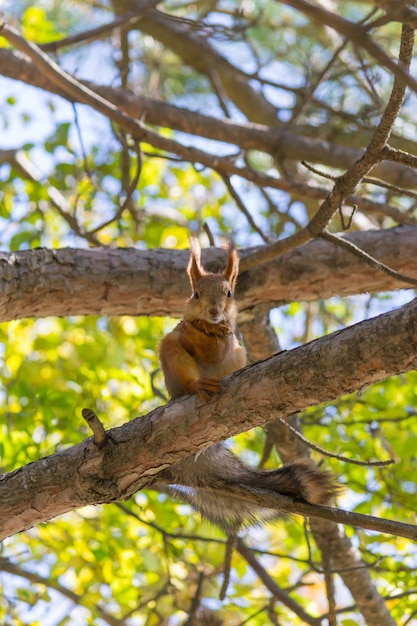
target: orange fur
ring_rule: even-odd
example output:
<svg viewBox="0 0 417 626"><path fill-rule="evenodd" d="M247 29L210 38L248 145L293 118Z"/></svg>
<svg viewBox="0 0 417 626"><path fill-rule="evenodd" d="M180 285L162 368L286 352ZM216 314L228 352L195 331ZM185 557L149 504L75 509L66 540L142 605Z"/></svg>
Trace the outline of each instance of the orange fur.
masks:
<svg viewBox="0 0 417 626"><path fill-rule="evenodd" d="M192 239L190 251L190 260L187 271L190 279L192 294L186 304L183 321L160 342L160 359L168 391L172 399L185 394L197 393L206 401L210 398L210 394L219 392L222 378L245 366L247 361L245 349L241 346L235 334L236 310L233 294L238 273L239 260L235 249L232 245L227 248L228 256L225 270L218 274L206 271L201 264L201 253L198 244Z"/></svg>

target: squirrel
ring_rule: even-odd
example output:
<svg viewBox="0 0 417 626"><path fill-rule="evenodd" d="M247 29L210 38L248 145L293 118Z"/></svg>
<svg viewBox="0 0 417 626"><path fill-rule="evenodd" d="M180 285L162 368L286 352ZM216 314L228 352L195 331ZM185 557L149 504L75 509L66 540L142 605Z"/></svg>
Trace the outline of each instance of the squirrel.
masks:
<svg viewBox="0 0 417 626"><path fill-rule="evenodd" d="M197 240L190 239L190 258L187 270L193 292L186 303L183 320L161 340L159 350L160 361L170 398L174 399L186 394L198 394L204 401L208 401L212 395L220 392L224 378L247 364L246 350L239 342L236 332L237 307L233 296L239 269L239 258L234 246L230 241L227 248L227 262L223 273L207 272L201 264L201 251ZM275 510L257 505L232 492L234 487L268 490L316 504L329 504L338 491L333 475L327 471L320 470L310 459L302 458L275 470L258 470L245 464L222 444L214 444L198 454L180 461L158 475L158 483L164 483L168 492L197 509L201 515L228 532L237 532L239 528L274 520L284 516Z"/></svg>

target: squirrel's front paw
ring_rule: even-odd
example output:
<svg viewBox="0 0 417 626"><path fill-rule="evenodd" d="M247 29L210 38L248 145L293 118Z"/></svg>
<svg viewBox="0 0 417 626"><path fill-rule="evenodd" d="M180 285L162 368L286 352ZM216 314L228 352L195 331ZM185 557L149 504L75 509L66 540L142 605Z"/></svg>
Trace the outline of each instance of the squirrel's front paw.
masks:
<svg viewBox="0 0 417 626"><path fill-rule="evenodd" d="M212 394L220 393L221 389L221 379L217 377L202 377L194 383L195 392L207 403L210 399Z"/></svg>
<svg viewBox="0 0 417 626"><path fill-rule="evenodd" d="M208 336L218 336L223 337L232 334L233 332L231 325L226 321L221 322L217 323L212 323L202 319L198 319L191 322L190 323L194 328L202 332Z"/></svg>

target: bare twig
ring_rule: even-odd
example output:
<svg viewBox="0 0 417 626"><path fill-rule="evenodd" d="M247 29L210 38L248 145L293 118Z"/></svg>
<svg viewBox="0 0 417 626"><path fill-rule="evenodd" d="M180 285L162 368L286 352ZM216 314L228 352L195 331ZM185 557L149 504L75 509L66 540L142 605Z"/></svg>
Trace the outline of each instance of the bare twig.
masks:
<svg viewBox="0 0 417 626"><path fill-rule="evenodd" d="M269 239L263 232L261 228L257 225L252 216L237 192L233 186L230 180L229 176L219 171L219 175L220 174L230 194L235 201L237 205L240 210L245 216L250 226L254 231L258 233L264 242L268 243Z"/></svg>
<svg viewBox="0 0 417 626"><path fill-rule="evenodd" d="M151 9L156 7L162 0L142 0L141 10L132 11L121 15L110 22L99 27L54 41L39 45L42 50L46 52L55 52L61 48L88 41L92 41L107 35L117 28L128 25L133 28Z"/></svg>
<svg viewBox="0 0 417 626"><path fill-rule="evenodd" d="M345 238L335 234L333 234L326 230L323 231L319 236L323 239L341 247L342 247L361 259L370 266L381 271L387 275L411 285L417 286L417 279L403 274L396 271L376 259L357 246L352 242Z"/></svg>
<svg viewBox="0 0 417 626"><path fill-rule="evenodd" d="M417 92L417 80L409 74L406 67L401 63L397 63L379 46L373 40L368 33L371 24L366 26L347 20L339 15L320 6L314 5L306 0L285 0L285 4L289 5L302 12L314 21L320 24L329 26L335 30L345 38L350 40L356 45L364 49L377 60L379 65L381 65L390 71L414 91Z"/></svg>
<svg viewBox="0 0 417 626"><path fill-rule="evenodd" d="M334 458L340 461L362 466L371 466L382 467L396 463L396 459L389 459L385 461L364 461L353 459L334 453L332 453L315 444L310 441L296 429L292 426L283 418L278 418L278 420L288 428L296 438L303 442L307 447L328 457Z"/></svg>

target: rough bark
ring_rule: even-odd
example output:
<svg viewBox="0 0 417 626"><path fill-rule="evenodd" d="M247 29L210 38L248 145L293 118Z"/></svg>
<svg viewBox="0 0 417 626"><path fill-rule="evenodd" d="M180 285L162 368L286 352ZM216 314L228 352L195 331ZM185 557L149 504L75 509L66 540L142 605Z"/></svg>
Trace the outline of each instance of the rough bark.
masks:
<svg viewBox="0 0 417 626"><path fill-rule="evenodd" d="M323 518L315 518L310 516L310 525L314 539L323 555L323 562L328 562L334 572L340 575L344 583L349 590L358 608L368 624L378 624L378 626L394 626L394 622L383 597L378 593L370 571L346 534L344 528L339 524ZM288 463L299 457L309 456L309 450L281 421L275 420L265 426L267 435L264 454L267 459L274 445L282 461ZM258 331L254 333L252 327L247 329L244 325L243 330L249 354L254 354L258 359L266 357L279 349L278 344L265 320L263 325L258 325ZM294 429L301 430L300 421L297 414L293 414L287 420Z"/></svg>
<svg viewBox="0 0 417 626"><path fill-rule="evenodd" d="M338 573L350 591L356 603L357 607L364 617L367 624L377 624L381 626L395 626L396 622L389 613L383 598L377 591L368 569L363 562L359 553L353 546L350 540L346 535L343 527L325 520L310 520L311 526L315 540L322 553L330 556L330 562L332 566Z"/></svg>
<svg viewBox="0 0 417 626"><path fill-rule="evenodd" d="M98 314L113 315L156 315L181 317L189 285L185 270L188 260L188 251L168 250L103 249L68 249L50 250L42 249L0 254L0 321L34 317ZM406 284L389 277L344 250L324 241L314 241L289 252L269 263L241 274L238 285L238 298L241 323L253 318L252 309L268 308L291 301L324 299L336 295L343 296L361 293L406 288ZM417 227L409 226L389 230L352 233L346 236L373 256L400 272L416 277ZM206 250L203 255L206 264L216 269L223 263L224 251ZM241 250L242 264L248 251Z"/></svg>
<svg viewBox="0 0 417 626"><path fill-rule="evenodd" d="M194 396L182 398L118 428L111 429L104 445L98 448L91 439L3 476L0 482L0 509L1 539L77 507L125 499L152 482L160 471L172 464L215 443L257 425L267 423L279 417L286 417L315 404L327 401L393 375L407 371L417 366L417 299L399 309L366 321L248 367L227 379L226 390L206 405Z"/></svg>
<svg viewBox="0 0 417 626"><path fill-rule="evenodd" d="M351 540L346 534L344 528L337 524L325 519L321 519L310 517L311 530L318 547L331 566L332 570L340 576L352 595L359 610L365 618L367 624L378 624L378 626L394 626L395 623L388 610L383 597L378 593L370 571L362 559L360 553L353 546ZM281 422L277 421L268 425L268 439L270 444L274 443L283 462L289 462L298 457L308 455L308 451L303 443L298 440ZM299 427L299 422L297 416L292 416L290 422L293 427Z"/></svg>

